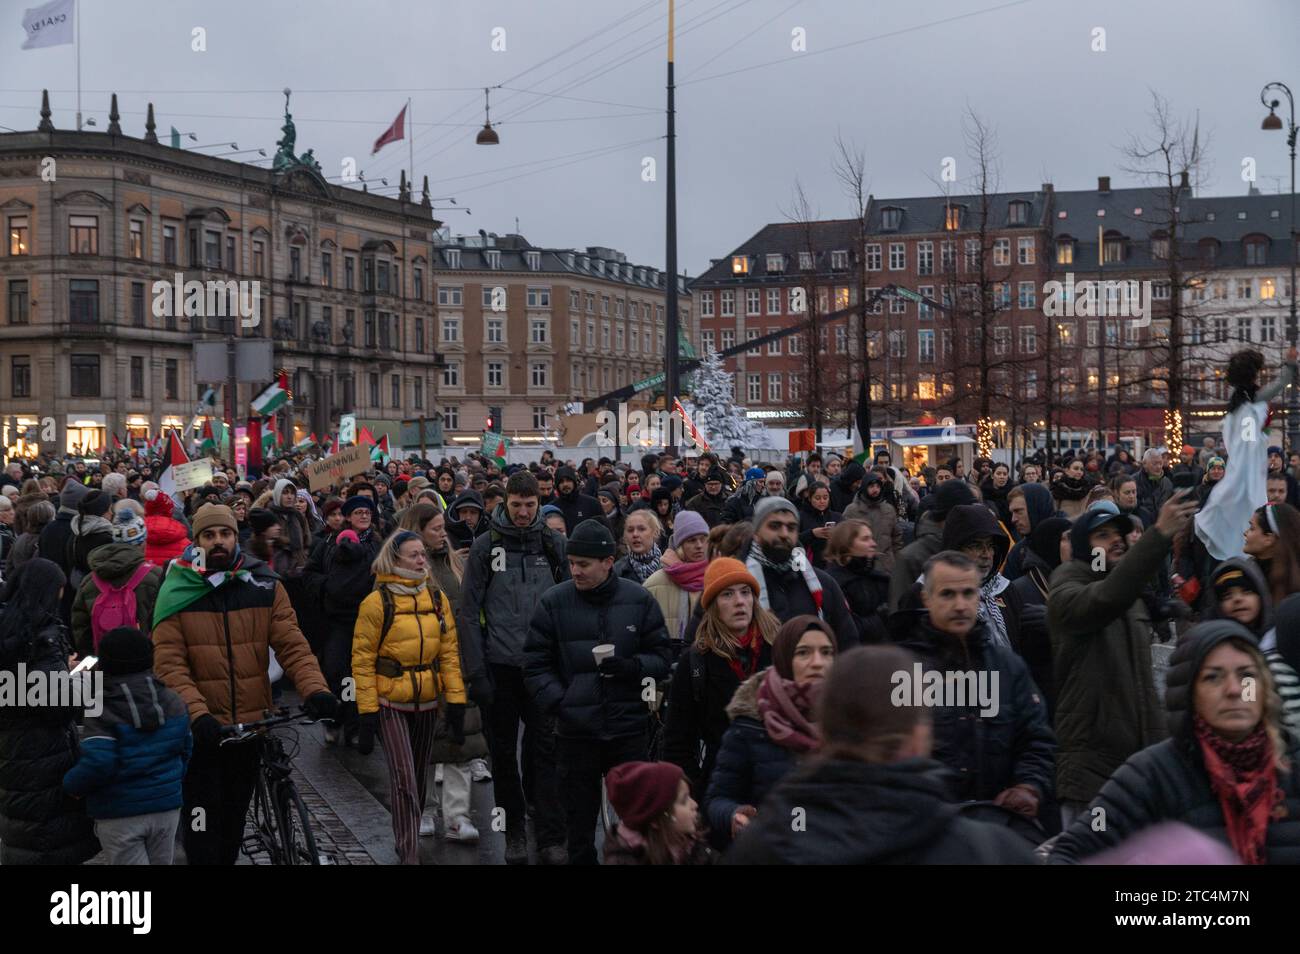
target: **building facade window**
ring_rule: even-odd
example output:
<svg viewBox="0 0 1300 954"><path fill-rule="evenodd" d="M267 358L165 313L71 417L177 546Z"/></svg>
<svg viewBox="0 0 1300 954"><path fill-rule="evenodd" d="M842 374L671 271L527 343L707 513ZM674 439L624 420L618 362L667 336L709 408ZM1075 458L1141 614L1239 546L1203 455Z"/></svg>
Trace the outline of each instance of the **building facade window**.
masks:
<svg viewBox="0 0 1300 954"><path fill-rule="evenodd" d="M721 317L731 317L735 315L735 292L731 290L725 290L721 292Z"/></svg>
<svg viewBox="0 0 1300 954"><path fill-rule="evenodd" d="M1018 263L1021 265L1031 265L1035 263L1035 241L1033 237L1021 237L1017 239L1018 257Z"/></svg>
<svg viewBox="0 0 1300 954"><path fill-rule="evenodd" d="M891 243L889 247L889 267L891 271L905 270L906 266L906 247L904 243Z"/></svg>
<svg viewBox="0 0 1300 954"><path fill-rule="evenodd" d="M99 397L101 392L100 359L99 354L71 354L70 359L70 396L75 397Z"/></svg>
<svg viewBox="0 0 1300 954"><path fill-rule="evenodd" d="M27 279L11 279L8 283L8 321L10 325L28 324L30 320L29 297L29 285Z"/></svg>
<svg viewBox="0 0 1300 954"><path fill-rule="evenodd" d="M8 220L8 255L13 256L30 255L29 232L29 217L25 216L11 216Z"/></svg>
<svg viewBox="0 0 1300 954"><path fill-rule="evenodd" d="M11 360L11 396L15 398L32 397L31 380L31 372L30 355L12 355Z"/></svg>
<svg viewBox="0 0 1300 954"><path fill-rule="evenodd" d="M130 361L130 396L134 399L141 399L145 398L144 389L144 358L140 356L131 356Z"/></svg>
<svg viewBox="0 0 1300 954"><path fill-rule="evenodd" d="M493 388L500 388L504 386L504 366L502 362L493 361L488 363L487 368L487 386Z"/></svg>
<svg viewBox="0 0 1300 954"><path fill-rule="evenodd" d="M99 320L99 282L94 280L80 280L74 279L69 281L69 317L73 324L97 324Z"/></svg>
<svg viewBox="0 0 1300 954"><path fill-rule="evenodd" d="M93 255L98 254L98 218L94 216L81 216L75 215L69 217L69 228L70 232L69 253L75 255Z"/></svg>
<svg viewBox="0 0 1300 954"><path fill-rule="evenodd" d="M131 306L132 324L136 327L145 327L145 286L143 282L133 282L131 286Z"/></svg>
<svg viewBox="0 0 1300 954"><path fill-rule="evenodd" d="M144 223L138 220L129 221L128 252L131 258L139 260L144 259Z"/></svg>
<svg viewBox="0 0 1300 954"><path fill-rule="evenodd" d="M162 229L163 235L163 260L165 264L174 265L177 263L177 226L164 224Z"/></svg>
<svg viewBox="0 0 1300 954"><path fill-rule="evenodd" d="M438 291L438 302L439 306L460 307L463 305L463 288L460 286L439 286Z"/></svg>

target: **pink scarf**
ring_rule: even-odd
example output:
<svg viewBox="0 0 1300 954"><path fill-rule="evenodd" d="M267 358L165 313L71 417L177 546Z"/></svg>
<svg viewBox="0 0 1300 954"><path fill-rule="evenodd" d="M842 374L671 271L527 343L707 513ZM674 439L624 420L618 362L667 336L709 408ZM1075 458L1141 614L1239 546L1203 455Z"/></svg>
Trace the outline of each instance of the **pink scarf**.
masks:
<svg viewBox="0 0 1300 954"><path fill-rule="evenodd" d="M677 586L690 592L701 592L704 587L704 575L708 565L708 561L699 561L691 563L680 563L662 566L664 570Z"/></svg>
<svg viewBox="0 0 1300 954"><path fill-rule="evenodd" d="M767 669L758 691L758 707L766 732L773 741L784 748L800 753L812 751L820 746L821 738L819 728L809 720L820 688L820 681L800 688L793 680L784 679L774 667Z"/></svg>

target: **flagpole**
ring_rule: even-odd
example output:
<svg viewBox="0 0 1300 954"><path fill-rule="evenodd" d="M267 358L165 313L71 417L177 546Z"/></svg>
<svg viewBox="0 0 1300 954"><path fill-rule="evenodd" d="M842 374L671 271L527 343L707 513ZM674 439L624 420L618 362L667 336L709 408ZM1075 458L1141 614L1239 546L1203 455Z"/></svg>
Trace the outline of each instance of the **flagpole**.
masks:
<svg viewBox="0 0 1300 954"><path fill-rule="evenodd" d="M79 2L74 0L74 14L76 35L75 42L77 98L76 125L77 130L81 132L82 126L81 93L80 54L80 15Z"/></svg>
<svg viewBox="0 0 1300 954"><path fill-rule="evenodd" d="M406 129L408 145L409 187L413 193L414 178L413 159L413 126L412 117L411 98L408 96L407 111L407 123L408 129Z"/></svg>

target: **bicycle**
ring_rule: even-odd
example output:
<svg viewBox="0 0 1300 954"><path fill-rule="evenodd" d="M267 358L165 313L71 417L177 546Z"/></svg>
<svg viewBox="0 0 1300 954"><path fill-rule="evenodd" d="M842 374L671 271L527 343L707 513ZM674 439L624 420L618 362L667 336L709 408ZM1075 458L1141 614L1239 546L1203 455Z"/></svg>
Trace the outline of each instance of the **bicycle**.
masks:
<svg viewBox="0 0 1300 954"><path fill-rule="evenodd" d="M241 852L251 859L259 851L267 853L272 865L320 865L322 861L311 827L309 813L291 777L292 761L298 750L296 737L292 740L291 749L286 749L285 742L271 730L292 723L307 725L315 722L285 708L268 711L268 718L256 722L236 724L222 728L226 737L220 744L247 742L260 745L259 768L250 809L251 830L242 841Z"/></svg>

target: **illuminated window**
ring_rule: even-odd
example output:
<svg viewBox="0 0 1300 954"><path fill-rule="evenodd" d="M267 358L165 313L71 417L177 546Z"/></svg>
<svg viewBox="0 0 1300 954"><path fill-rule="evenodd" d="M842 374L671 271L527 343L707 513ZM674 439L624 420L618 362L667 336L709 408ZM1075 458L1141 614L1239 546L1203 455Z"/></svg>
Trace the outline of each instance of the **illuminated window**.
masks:
<svg viewBox="0 0 1300 954"><path fill-rule="evenodd" d="M732 271L734 275L747 275L749 272L749 261L748 256L732 256Z"/></svg>

